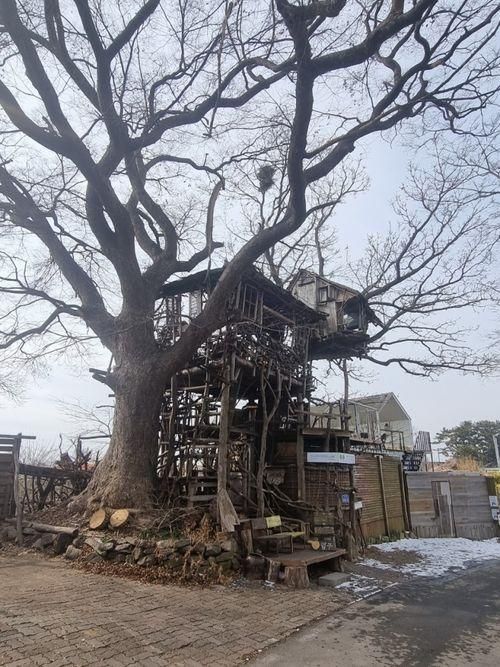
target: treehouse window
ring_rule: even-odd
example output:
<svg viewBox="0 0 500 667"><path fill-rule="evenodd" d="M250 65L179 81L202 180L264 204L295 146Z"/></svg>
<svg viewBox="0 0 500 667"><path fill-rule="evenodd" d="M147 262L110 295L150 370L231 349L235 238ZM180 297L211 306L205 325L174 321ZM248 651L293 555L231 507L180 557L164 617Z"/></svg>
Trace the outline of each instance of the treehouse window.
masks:
<svg viewBox="0 0 500 667"><path fill-rule="evenodd" d="M328 288L329 287L325 286L323 287L319 287L318 292L318 303L327 303L328 299Z"/></svg>
<svg viewBox="0 0 500 667"><path fill-rule="evenodd" d="M244 286L240 293L239 302L239 309L244 318L257 321L260 311L259 304L262 296L256 289L249 285L244 285Z"/></svg>

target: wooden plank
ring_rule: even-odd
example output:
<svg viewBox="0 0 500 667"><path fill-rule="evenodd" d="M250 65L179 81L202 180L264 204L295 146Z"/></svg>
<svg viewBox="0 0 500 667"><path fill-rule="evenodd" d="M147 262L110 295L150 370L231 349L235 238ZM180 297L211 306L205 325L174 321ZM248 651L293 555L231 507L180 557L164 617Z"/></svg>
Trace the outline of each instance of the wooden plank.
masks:
<svg viewBox="0 0 500 667"><path fill-rule="evenodd" d="M284 567L301 566L308 566L313 564L327 561L334 558L338 558L346 554L346 549L338 549L330 552L301 550L290 553L280 553L271 555L273 560L279 560Z"/></svg>

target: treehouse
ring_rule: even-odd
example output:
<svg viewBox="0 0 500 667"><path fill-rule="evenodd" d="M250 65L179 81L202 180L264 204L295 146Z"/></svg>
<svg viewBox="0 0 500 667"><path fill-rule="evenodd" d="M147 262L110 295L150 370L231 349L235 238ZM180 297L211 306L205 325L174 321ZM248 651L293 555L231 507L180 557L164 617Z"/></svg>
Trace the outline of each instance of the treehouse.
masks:
<svg viewBox="0 0 500 667"><path fill-rule="evenodd" d="M210 502L221 488L229 488L233 505L247 512L256 502L256 479L272 452L275 443L285 431L297 439L297 415L301 414L304 398L312 393L311 363L308 352L310 340L324 316L273 283L252 267L244 273L227 300L223 320L225 324L203 342L187 366L174 377L165 395L161 421L160 472L171 494L176 495L189 506ZM191 321L200 313L224 269L201 272L164 285L157 310L156 327L158 340L163 347L173 345Z"/></svg>
<svg viewBox="0 0 500 667"><path fill-rule="evenodd" d="M324 286L313 273L298 279L291 290L281 289L253 267L245 271L227 299L221 327L204 340L187 365L175 375L165 393L161 418L159 473L163 485L170 498L187 506L209 505L227 492L231 505L240 516L261 514L265 508L293 517L293 503L302 503L329 490L335 497L349 487L350 479L343 461L348 433L336 433L333 422L315 424L311 410L314 388L311 361L318 358L340 358L362 353L370 311L360 294L327 281L327 296L318 290ZM200 272L163 285L156 312L156 329L159 344L171 347L204 307L223 272L222 268ZM337 455L322 457L333 464L318 464L314 457L330 453ZM324 474L318 487L314 486L321 470ZM336 481L332 488L332 475L337 467Z"/></svg>
<svg viewBox="0 0 500 667"><path fill-rule="evenodd" d="M381 324L362 294L353 289L332 281L307 270L300 270L294 279L290 287L290 291L294 296L323 317L319 324L310 346L310 357L315 360L324 359L336 359L355 356L360 357L366 352L366 345L369 337L367 332L369 323Z"/></svg>

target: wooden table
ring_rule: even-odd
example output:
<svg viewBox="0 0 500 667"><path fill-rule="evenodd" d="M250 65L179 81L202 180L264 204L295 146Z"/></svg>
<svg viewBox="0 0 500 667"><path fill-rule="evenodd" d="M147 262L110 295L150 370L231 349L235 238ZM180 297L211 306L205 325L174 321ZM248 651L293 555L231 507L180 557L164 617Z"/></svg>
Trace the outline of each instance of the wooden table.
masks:
<svg viewBox="0 0 500 667"><path fill-rule="evenodd" d="M342 558L346 553L346 549L338 549L331 551L316 551L308 549L304 549L289 553L279 553L267 556L266 557L269 563L269 573L268 578L276 578L278 571L284 566L284 583L289 586L297 588L307 588L309 584L308 566L323 562L327 563L333 571L343 571Z"/></svg>

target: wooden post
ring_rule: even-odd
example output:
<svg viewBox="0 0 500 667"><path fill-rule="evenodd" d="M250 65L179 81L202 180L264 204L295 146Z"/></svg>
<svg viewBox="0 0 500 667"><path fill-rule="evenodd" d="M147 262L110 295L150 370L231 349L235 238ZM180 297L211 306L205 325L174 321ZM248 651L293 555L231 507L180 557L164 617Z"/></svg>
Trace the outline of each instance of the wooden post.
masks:
<svg viewBox="0 0 500 667"><path fill-rule="evenodd" d="M377 457L378 462L379 476L380 484L382 499L383 511L385 528L387 537L390 532L389 524L386 501L385 489L383 473L382 462L382 457Z"/></svg>
<svg viewBox="0 0 500 667"><path fill-rule="evenodd" d="M228 475L227 467L229 443L230 402L231 382L229 360L225 358L226 368L224 369L223 384L221 395L221 408L219 430L219 440L217 470L217 493L220 498L222 491L227 491Z"/></svg>
<svg viewBox="0 0 500 667"><path fill-rule="evenodd" d="M400 463L398 467L399 479L400 484L401 498L403 510L403 514L405 526L405 530L409 531L411 530L409 514L408 501L407 501L405 485L404 480L404 473L402 464Z"/></svg>
<svg viewBox="0 0 500 667"><path fill-rule="evenodd" d="M16 514L16 520L17 544L22 547L23 541L23 528L22 524L23 514L22 504L19 493L19 466L20 450L22 439L22 434L18 433L13 449L14 467L14 472L13 489Z"/></svg>
<svg viewBox="0 0 500 667"><path fill-rule="evenodd" d="M323 452L330 452L330 438L331 436L332 424L334 409L333 403L329 403L329 410L327 420L327 427L323 447Z"/></svg>
<svg viewBox="0 0 500 667"><path fill-rule="evenodd" d="M303 398L302 394L298 394L297 403L297 435L296 458L297 471L298 493L297 492L298 500L304 501L306 494L305 484L304 449L303 426L304 428L304 411Z"/></svg>
<svg viewBox="0 0 500 667"><path fill-rule="evenodd" d="M353 466L349 466L349 482L350 486L349 497L349 520L350 528L347 534L346 547L348 560L352 561L356 560L358 554L356 532L356 511L355 509L356 495L354 487L354 471Z"/></svg>

